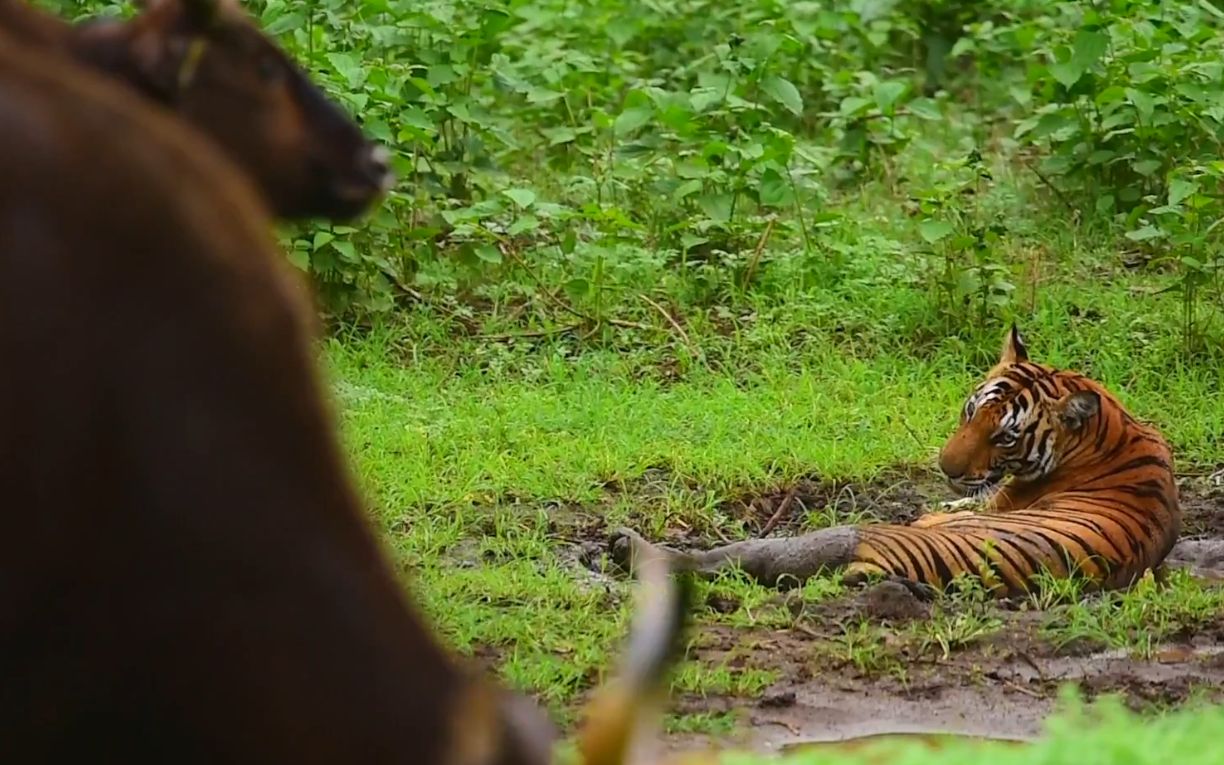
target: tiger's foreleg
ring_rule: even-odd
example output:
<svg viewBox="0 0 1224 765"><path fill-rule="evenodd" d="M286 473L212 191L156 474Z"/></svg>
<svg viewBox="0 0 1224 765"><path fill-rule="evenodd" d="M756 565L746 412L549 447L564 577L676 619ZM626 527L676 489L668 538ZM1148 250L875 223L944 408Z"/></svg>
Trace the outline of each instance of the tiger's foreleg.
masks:
<svg viewBox="0 0 1224 765"><path fill-rule="evenodd" d="M652 544L631 529L623 528L612 533L609 544L613 559L632 570L634 557L646 553L661 554L674 570L692 572L710 579L723 571L737 567L762 584L775 585L785 580L800 583L824 570L843 567L851 562L859 537L858 529L850 525L817 530L798 537L747 540L702 551L685 552Z"/></svg>

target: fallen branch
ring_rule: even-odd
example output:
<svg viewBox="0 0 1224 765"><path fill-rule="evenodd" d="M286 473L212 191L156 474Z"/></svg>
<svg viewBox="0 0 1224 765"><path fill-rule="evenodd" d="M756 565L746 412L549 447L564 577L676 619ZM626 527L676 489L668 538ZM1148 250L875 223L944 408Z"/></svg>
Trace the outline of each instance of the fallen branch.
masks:
<svg viewBox="0 0 1224 765"><path fill-rule="evenodd" d="M779 505L777 509L768 520L760 532L759 537L764 537L774 530L794 500L798 490L797 486L789 490Z"/></svg>

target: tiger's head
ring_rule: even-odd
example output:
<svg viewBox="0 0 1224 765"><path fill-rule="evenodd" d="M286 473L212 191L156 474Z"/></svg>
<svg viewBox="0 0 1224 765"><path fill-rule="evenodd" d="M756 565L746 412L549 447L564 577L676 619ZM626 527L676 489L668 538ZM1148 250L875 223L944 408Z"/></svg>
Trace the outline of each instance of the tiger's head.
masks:
<svg viewBox="0 0 1224 765"><path fill-rule="evenodd" d="M983 498L993 493L1008 476L1019 482L1032 482L1049 475L1059 464L1063 451L1101 410L1101 397L1096 391L1084 389L1067 389L1052 368L1032 362L1014 324L1005 336L1000 359L965 402L957 428L940 452L939 467L955 490L968 497Z"/></svg>

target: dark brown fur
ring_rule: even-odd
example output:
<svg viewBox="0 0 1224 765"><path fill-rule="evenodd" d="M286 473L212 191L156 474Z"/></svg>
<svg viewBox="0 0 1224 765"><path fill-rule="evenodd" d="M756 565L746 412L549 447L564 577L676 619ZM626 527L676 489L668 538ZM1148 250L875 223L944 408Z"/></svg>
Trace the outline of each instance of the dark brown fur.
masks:
<svg viewBox="0 0 1224 765"><path fill-rule="evenodd" d="M0 418L0 483L5 489L0 543L0 762L436 763L440 765L544 765L555 733L535 704L468 674L440 647L410 605L366 524L339 452L312 359L304 290L271 246L268 217L247 180L194 132L101 77L0 36L0 263ZM581 731L581 751L591 765L621 765L651 719L682 636L686 599L658 560L644 571L640 611L620 678L597 696Z"/></svg>
<svg viewBox="0 0 1224 765"><path fill-rule="evenodd" d="M288 219L321 216L343 220L365 211L392 182L383 149L367 141L358 127L311 82L301 70L260 31L233 0L148 0L142 13L128 21L99 21L74 27L28 4L27 0L0 0L0 27L16 39L58 53L119 79L154 101L169 108L220 145L228 157L250 174L277 216Z"/></svg>
<svg viewBox="0 0 1224 765"><path fill-rule="evenodd" d="M541 762L542 718L464 675L416 616L366 524L339 453L312 362L304 294L273 249L267 216L255 192L214 149L167 116L98 77L0 38L0 319L0 486L4 486L0 562L0 762L482 763Z"/></svg>

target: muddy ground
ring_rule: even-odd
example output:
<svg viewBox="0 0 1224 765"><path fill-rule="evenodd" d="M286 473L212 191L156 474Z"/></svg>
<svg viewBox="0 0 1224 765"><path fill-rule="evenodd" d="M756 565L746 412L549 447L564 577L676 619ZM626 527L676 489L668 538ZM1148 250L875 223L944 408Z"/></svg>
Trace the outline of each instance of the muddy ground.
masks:
<svg viewBox="0 0 1224 765"><path fill-rule="evenodd" d="M932 606L918 601L902 586L888 583L832 601L805 603L793 593L779 593L796 618L786 629L739 629L706 625L699 627L689 655L706 663L774 670L779 679L758 698L689 694L674 698L674 713L729 713L735 721L734 732L715 741L698 734L674 734L668 745L685 749L708 744L774 751L806 742L829 741L886 733L948 733L1023 740L1037 737L1064 684L1075 682L1088 699L1104 693L1120 694L1135 710L1158 710L1176 706L1192 698L1224 700L1224 613L1203 629L1176 637L1147 661L1084 643L1056 647L1041 640L1038 628L1049 616L1030 607L977 605L978 615L1001 623L995 632L945 653L940 646L915 640L915 625L932 618ZM722 517L741 523L746 532L755 536L799 534L808 512L827 507L868 520L909 522L924 508L951 497L941 483L930 473L897 470L865 485L808 479L764 493L749 492L719 507ZM1203 556L1194 541L1224 541L1224 489L1219 474L1181 477L1185 546L1170 558L1207 578L1220 578L1224 568L1220 547ZM568 532L581 540L575 547L576 559L593 564L607 531L597 513L577 513ZM687 526L668 529L663 541L681 547L707 547L725 541L715 532ZM869 661L856 662L847 648L847 633L859 630L883 649L865 652ZM650 481L666 479L649 474L644 485L610 488L650 497ZM734 610L736 603L708 603L714 610Z"/></svg>

